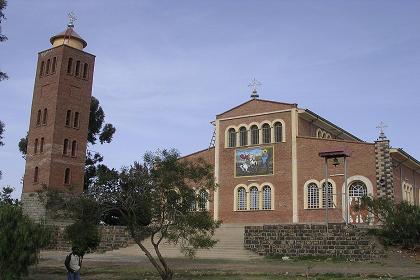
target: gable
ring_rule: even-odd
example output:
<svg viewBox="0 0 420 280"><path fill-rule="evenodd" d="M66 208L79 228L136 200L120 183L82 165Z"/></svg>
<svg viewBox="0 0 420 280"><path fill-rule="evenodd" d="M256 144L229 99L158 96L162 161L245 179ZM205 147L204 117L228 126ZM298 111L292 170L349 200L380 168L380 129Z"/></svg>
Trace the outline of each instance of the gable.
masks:
<svg viewBox="0 0 420 280"><path fill-rule="evenodd" d="M297 104L291 104L265 100L257 99L252 99L235 107L216 116L217 119L229 118L234 117L262 113L275 111L286 110L297 107Z"/></svg>

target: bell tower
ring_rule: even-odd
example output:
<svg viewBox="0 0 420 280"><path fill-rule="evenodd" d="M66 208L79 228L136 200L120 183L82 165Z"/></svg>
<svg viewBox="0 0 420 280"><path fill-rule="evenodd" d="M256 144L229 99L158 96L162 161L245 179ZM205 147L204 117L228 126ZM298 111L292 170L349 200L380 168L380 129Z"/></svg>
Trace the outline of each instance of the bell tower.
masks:
<svg viewBox="0 0 420 280"><path fill-rule="evenodd" d="M34 193L44 187L65 192L69 191L80 194L83 190L84 172L91 96L95 56L84 51L88 43L74 31L74 16L69 15L69 23L66 30L50 38L52 47L39 53L34 86L29 128L27 152L22 198L23 206L26 213L36 220L40 219L46 214Z"/></svg>

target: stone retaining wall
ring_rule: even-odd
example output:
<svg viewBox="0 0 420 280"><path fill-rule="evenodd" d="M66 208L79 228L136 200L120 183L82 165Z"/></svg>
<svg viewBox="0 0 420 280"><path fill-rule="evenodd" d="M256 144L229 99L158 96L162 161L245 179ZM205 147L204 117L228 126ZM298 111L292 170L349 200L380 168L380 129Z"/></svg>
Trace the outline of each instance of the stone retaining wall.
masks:
<svg viewBox="0 0 420 280"><path fill-rule="evenodd" d="M270 256L307 257L329 257L350 260L374 260L384 256L384 252L383 247L379 244L374 236L368 235L368 228L359 228L353 225L337 224L330 224L327 231L325 225L305 224L292 224L288 225L275 225L253 226L246 226L244 236L244 247L261 255Z"/></svg>
<svg viewBox="0 0 420 280"><path fill-rule="evenodd" d="M125 226L99 226L99 230L101 237L100 244L96 251L101 252L109 251L127 247L128 246L135 243L132 239ZM65 226L56 226L53 235L53 239L50 245L47 249L49 250L70 251L72 245L64 240L64 234Z"/></svg>

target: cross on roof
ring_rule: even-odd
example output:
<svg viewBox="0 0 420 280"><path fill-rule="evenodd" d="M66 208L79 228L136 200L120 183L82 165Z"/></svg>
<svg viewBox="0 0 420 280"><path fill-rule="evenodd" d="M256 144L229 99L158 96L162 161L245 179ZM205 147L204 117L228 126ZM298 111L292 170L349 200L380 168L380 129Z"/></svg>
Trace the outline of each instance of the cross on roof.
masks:
<svg viewBox="0 0 420 280"><path fill-rule="evenodd" d="M69 20L68 27L74 27L74 23L77 19L74 13L74 11L73 13L72 11L68 13L68 18Z"/></svg>
<svg viewBox="0 0 420 280"><path fill-rule="evenodd" d="M380 134L379 138L381 139L385 139L386 137L384 133L384 129L388 127L382 120L376 128L378 128L380 130Z"/></svg>
<svg viewBox="0 0 420 280"><path fill-rule="evenodd" d="M249 84L249 85L247 86L252 88L252 92L251 97L252 98L254 99L259 97L259 95L257 93L257 88L262 85L261 82L260 82L254 78Z"/></svg>

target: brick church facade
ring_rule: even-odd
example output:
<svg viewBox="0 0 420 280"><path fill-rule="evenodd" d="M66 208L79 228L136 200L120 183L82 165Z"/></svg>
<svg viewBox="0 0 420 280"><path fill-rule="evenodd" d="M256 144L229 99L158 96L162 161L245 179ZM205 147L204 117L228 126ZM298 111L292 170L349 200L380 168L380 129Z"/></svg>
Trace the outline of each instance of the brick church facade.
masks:
<svg viewBox="0 0 420 280"><path fill-rule="evenodd" d="M213 166L218 189L209 194L211 198L208 207L216 219L220 219L225 223L316 223L328 221L340 223L346 221L353 223L369 222L367 213L354 211L352 205L357 204L361 196L368 195L375 197L387 196L397 202L404 200L416 205L420 204L420 162L401 149L391 148L389 141L383 133L374 143L365 142L329 121L307 109L299 108L297 104L289 104L255 98L216 116L214 123L215 129L214 147L194 153L183 158L193 160L201 157ZM328 183L325 185L325 162L320 153L339 150L349 152L347 159L347 189L345 185L343 158L332 159L328 160Z"/></svg>

